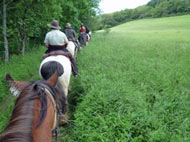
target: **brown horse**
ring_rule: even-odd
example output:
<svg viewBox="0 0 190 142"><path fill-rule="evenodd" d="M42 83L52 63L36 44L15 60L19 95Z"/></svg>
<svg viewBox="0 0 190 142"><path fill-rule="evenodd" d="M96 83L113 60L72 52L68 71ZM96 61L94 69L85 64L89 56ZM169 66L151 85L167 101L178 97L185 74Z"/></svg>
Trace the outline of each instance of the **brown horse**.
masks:
<svg viewBox="0 0 190 142"><path fill-rule="evenodd" d="M86 33L83 33L79 34L79 35L78 39L81 46L83 47L87 45L88 45L88 35Z"/></svg>
<svg viewBox="0 0 190 142"><path fill-rule="evenodd" d="M50 78L49 80L45 81L36 81L32 83L24 82L14 81L10 75L6 75L6 79L8 80L8 83L11 88L13 92L17 92L18 97L15 104L12 114L11 118L7 126L1 134L0 137L0 142L52 142L52 130L56 127L57 123L57 113L65 114L66 110L66 99L61 88L56 87L56 83L58 78L57 71Z"/></svg>

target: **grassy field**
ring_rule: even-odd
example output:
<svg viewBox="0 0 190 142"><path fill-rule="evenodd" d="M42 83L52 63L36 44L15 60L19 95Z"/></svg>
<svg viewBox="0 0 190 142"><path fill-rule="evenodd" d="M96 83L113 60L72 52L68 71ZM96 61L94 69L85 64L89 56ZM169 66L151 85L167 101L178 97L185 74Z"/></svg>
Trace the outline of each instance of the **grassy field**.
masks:
<svg viewBox="0 0 190 142"><path fill-rule="evenodd" d="M74 117L71 123L71 130L68 136L63 136L64 141L89 142L190 142L190 55L190 15L185 16L173 17L157 19L149 19L134 21L112 28L109 33L103 32L98 32L92 36L92 40L89 46L85 48L79 56L78 61L81 76L78 82L78 88L82 88L84 92L80 95L79 100L73 113Z"/></svg>
<svg viewBox="0 0 190 142"><path fill-rule="evenodd" d="M80 77L76 79L72 78L71 83L72 90L69 94L70 112L71 116L68 125L60 128L61 141L66 142L190 142L190 55L190 15L184 16L155 19L149 19L134 21L112 28L110 32L108 31L96 32L92 37L89 46L85 47L81 53L77 56L77 62L79 67ZM25 69L23 77L26 78L30 76ZM36 57L35 65L36 71L39 64ZM0 128L5 125L5 121L1 121ZM31 55L30 60L35 59L35 55ZM16 76L19 71L13 71ZM36 72L33 69L32 73Z"/></svg>
<svg viewBox="0 0 190 142"><path fill-rule="evenodd" d="M40 63L42 59L43 52L45 51L45 48L41 47L40 46L38 50L34 48L33 50L27 53L26 54L23 58L23 56L12 56L9 63L1 62L0 65L0 132L1 132L7 123L11 114L13 106L14 106L14 100L17 98L13 96L12 95L8 88L7 83L5 80L5 74L8 73L16 80L23 80L32 81L40 78L39 77L38 71Z"/></svg>

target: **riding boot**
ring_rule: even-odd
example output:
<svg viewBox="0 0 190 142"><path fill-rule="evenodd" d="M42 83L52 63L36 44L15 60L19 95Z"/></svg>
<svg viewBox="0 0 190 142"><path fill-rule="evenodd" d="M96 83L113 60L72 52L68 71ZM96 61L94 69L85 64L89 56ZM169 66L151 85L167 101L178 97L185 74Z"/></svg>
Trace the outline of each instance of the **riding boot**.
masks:
<svg viewBox="0 0 190 142"><path fill-rule="evenodd" d="M70 59L72 66L72 71L74 76L77 77L78 75L78 69L74 58L72 56Z"/></svg>
<svg viewBox="0 0 190 142"><path fill-rule="evenodd" d="M81 46L79 41L77 40L76 39L77 48L78 46L78 51L81 51Z"/></svg>

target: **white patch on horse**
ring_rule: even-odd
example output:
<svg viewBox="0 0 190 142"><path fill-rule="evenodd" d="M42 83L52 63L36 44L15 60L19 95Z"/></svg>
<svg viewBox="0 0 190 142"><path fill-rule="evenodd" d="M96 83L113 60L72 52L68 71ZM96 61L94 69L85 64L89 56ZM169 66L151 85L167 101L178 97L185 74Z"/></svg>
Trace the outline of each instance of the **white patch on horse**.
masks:
<svg viewBox="0 0 190 142"><path fill-rule="evenodd" d="M70 40L67 46L67 50L71 53L74 58L75 54L75 44L71 41Z"/></svg>
<svg viewBox="0 0 190 142"><path fill-rule="evenodd" d="M19 96L21 92L16 88L15 87L11 87L10 90L10 91L14 96L18 97Z"/></svg>
<svg viewBox="0 0 190 142"><path fill-rule="evenodd" d="M59 63L63 66L64 72L58 79L58 83L61 85L63 90L65 94L66 97L68 93L69 84L70 82L71 72L72 74L71 70L72 72L71 68L71 64L70 60L66 57L62 55L57 55L59 56L50 56L46 58L41 62L40 66L39 73L42 79L42 77L41 72L40 72L43 65L44 64L50 61L55 61Z"/></svg>

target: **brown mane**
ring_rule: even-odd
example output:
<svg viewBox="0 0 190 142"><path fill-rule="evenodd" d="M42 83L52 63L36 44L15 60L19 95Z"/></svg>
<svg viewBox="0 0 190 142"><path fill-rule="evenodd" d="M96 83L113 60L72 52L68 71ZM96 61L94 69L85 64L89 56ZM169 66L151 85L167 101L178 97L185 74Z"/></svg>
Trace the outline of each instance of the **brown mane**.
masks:
<svg viewBox="0 0 190 142"><path fill-rule="evenodd" d="M46 88L52 93L55 98L56 102L58 105L56 106L61 106L64 113L66 106L65 101L66 99L60 90L55 88L56 89L51 88L47 83L41 81L37 81L33 83L28 83L27 87L23 89L20 95L17 99L13 110L11 118L7 126L4 130L0 136L0 142L31 142L33 141L32 134L34 106L34 99L40 99L41 104L40 113L39 119L36 127L41 126L42 122L46 116L47 108L47 97L44 88ZM61 96L60 95L64 97L61 98L57 98Z"/></svg>

